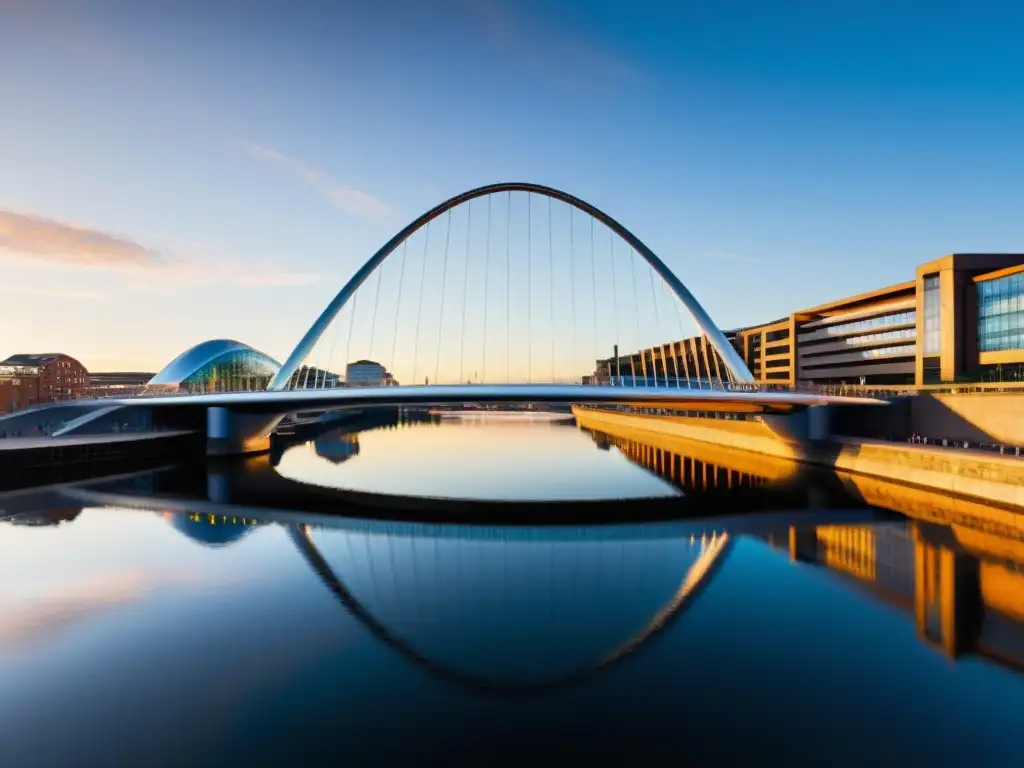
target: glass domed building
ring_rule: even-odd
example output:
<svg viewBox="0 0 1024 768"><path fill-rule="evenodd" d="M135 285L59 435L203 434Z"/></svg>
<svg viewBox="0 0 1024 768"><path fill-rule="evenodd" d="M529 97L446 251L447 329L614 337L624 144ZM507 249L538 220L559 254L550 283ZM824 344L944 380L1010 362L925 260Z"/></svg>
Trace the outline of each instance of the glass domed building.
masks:
<svg viewBox="0 0 1024 768"><path fill-rule="evenodd" d="M203 342L190 348L176 357L148 382L146 392L159 392L163 391L197 393L252 391L264 390L271 379L281 367L279 362L252 347L234 340L218 339Z"/></svg>

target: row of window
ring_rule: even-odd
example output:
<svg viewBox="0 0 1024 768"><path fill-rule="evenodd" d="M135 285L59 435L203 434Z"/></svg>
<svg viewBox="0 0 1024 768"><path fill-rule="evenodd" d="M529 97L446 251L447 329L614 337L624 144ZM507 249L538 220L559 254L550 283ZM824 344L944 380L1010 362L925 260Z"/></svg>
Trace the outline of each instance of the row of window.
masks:
<svg viewBox="0 0 1024 768"><path fill-rule="evenodd" d="M871 360L869 359L900 357L905 356L914 356L916 353L916 345L911 344L865 350L861 350L849 354L856 354L860 359ZM834 365L834 361L823 361L818 365L828 367ZM807 368L812 368L811 361L808 361Z"/></svg>
<svg viewBox="0 0 1024 768"><path fill-rule="evenodd" d="M905 328L896 330L858 336L854 340L858 346L866 345L875 342L892 341L916 338L916 328ZM835 354L844 351L835 349L821 350L814 344L801 345L800 352L810 355L816 355ZM823 343L831 345L838 342L827 340Z"/></svg>
<svg viewBox="0 0 1024 768"><path fill-rule="evenodd" d="M813 331L823 330L828 335L841 335L866 330L879 329L896 325L916 324L916 310L910 310L868 319L817 328Z"/></svg>
<svg viewBox="0 0 1024 768"><path fill-rule="evenodd" d="M979 350L980 352L1024 349L1024 328L1017 330L1009 330L998 332L979 334L978 340Z"/></svg>
<svg viewBox="0 0 1024 768"><path fill-rule="evenodd" d="M1016 274L977 284L978 300L978 345L980 351L997 351L1024 348L1024 274Z"/></svg>

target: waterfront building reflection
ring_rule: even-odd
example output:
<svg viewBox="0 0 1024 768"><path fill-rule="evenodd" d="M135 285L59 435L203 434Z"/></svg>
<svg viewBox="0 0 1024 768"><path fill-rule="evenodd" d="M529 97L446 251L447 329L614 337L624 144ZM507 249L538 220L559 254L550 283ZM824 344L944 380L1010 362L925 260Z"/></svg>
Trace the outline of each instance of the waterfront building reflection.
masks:
<svg viewBox="0 0 1024 768"><path fill-rule="evenodd" d="M800 528L765 537L769 544L788 553L792 560L822 566L878 599L903 611L914 622L918 637L954 658L967 654L978 654L1024 671L1024 541L964 527L910 521L888 525Z"/></svg>

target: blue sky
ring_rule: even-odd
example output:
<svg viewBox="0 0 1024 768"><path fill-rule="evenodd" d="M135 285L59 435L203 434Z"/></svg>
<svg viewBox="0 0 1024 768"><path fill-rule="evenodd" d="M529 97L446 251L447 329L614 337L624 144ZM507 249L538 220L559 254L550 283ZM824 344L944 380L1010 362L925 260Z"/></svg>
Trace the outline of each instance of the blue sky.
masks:
<svg viewBox="0 0 1024 768"><path fill-rule="evenodd" d="M158 368L187 346L209 337L235 337L282 359L342 284L375 249L421 211L464 189L501 180L528 180L561 188L600 206L635 232L684 280L722 328L758 322L843 295L911 278L914 265L953 251L1024 251L1024 48L1018 44L1024 9L1019 3L815 2L612 3L595 0L282 3L13 0L0 8L0 353L65 350L95 370Z"/></svg>

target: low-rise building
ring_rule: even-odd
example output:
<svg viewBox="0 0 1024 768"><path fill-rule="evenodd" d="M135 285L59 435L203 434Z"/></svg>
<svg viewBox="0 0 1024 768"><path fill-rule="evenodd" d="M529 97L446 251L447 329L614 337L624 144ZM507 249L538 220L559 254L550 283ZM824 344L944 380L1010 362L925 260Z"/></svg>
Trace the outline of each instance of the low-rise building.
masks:
<svg viewBox="0 0 1024 768"><path fill-rule="evenodd" d="M0 413L7 413L40 403L40 369L35 366L0 365Z"/></svg>
<svg viewBox="0 0 1024 768"><path fill-rule="evenodd" d="M5 410L10 411L30 405L75 399L82 396L89 386L90 376L86 368L76 359L63 353L23 353L10 356L0 362L0 409L4 408L4 401L8 404Z"/></svg>
<svg viewBox="0 0 1024 768"><path fill-rule="evenodd" d="M346 386L351 387L391 386L397 384L392 375L379 363L369 360L360 360L346 365Z"/></svg>

